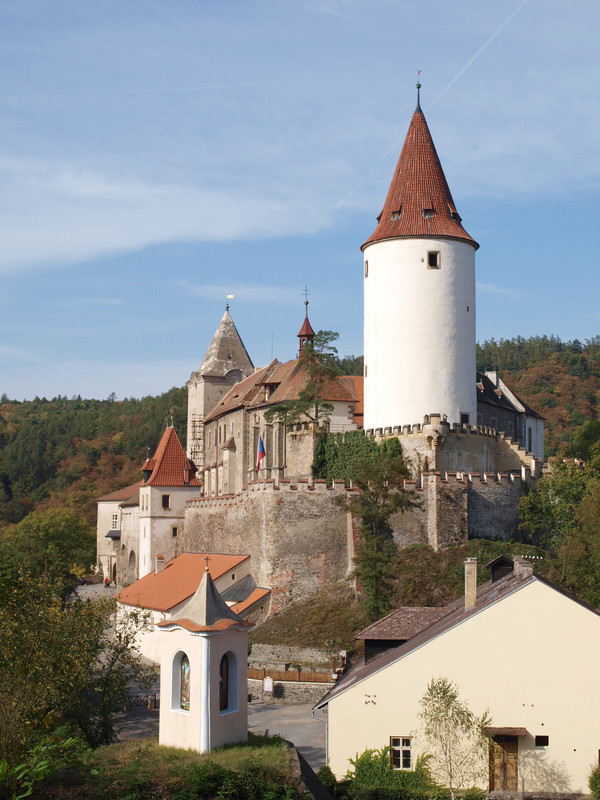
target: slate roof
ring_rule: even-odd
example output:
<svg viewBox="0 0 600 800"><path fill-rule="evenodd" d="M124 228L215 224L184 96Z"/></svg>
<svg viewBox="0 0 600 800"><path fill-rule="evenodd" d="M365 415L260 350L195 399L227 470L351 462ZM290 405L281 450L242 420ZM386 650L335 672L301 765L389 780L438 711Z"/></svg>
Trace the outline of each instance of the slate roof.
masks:
<svg viewBox="0 0 600 800"><path fill-rule="evenodd" d="M495 582L489 581L478 588L475 605L465 611L463 595L441 610L446 612L439 619L417 633L403 644L386 651L368 661L361 660L340 679L314 707L320 708L342 692L413 652L444 633L533 582L539 581L594 613L600 614L597 610L543 578L532 574L522 575L512 572Z"/></svg>
<svg viewBox="0 0 600 800"><path fill-rule="evenodd" d="M142 467L143 471L151 473L148 478L144 481L144 485L167 486L202 486L201 482L195 478L196 468L193 462L188 459L173 426L167 427L152 458L147 460Z"/></svg>
<svg viewBox="0 0 600 800"><path fill-rule="evenodd" d="M197 373L203 376L223 377L233 369L239 369L247 374L252 372L254 368L252 362L228 310L226 310L216 331Z"/></svg>
<svg viewBox="0 0 600 800"><path fill-rule="evenodd" d="M252 627L250 623L238 616L224 601L215 586L209 570L205 570L200 583L195 593L181 610L179 619L169 620L158 623L157 627L164 629L180 627L192 632L213 631L224 630L235 625L246 627Z"/></svg>
<svg viewBox="0 0 600 800"><path fill-rule="evenodd" d="M512 411L520 411L502 391L496 387L494 383L485 373L476 372L477 390L477 402L483 402L490 405ZM528 416L544 419L540 414L530 407L510 389L512 393L525 410Z"/></svg>
<svg viewBox="0 0 600 800"><path fill-rule="evenodd" d="M411 121L383 209L378 219L377 228L361 249L372 243L386 239L410 237L441 237L463 240L478 248L477 244L461 225L461 218L457 211L423 113L418 105Z"/></svg>
<svg viewBox="0 0 600 800"><path fill-rule="evenodd" d="M210 575L215 579L230 571L250 557L246 555L203 554L184 553L169 561L159 573L153 571L121 591L118 598L121 603L132 606L139 606L143 608L166 612L194 595L198 588L205 571L207 555Z"/></svg>

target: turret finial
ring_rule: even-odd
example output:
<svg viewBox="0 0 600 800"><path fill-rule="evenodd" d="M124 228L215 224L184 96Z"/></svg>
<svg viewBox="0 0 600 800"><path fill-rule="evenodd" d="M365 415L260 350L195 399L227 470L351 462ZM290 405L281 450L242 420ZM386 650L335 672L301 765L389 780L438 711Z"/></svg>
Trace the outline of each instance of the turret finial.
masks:
<svg viewBox="0 0 600 800"><path fill-rule="evenodd" d="M226 299L229 300L234 298L234 294L229 292L226 295ZM227 302L226 305L226 311L229 311L229 302Z"/></svg>
<svg viewBox="0 0 600 800"><path fill-rule="evenodd" d="M421 112L420 101L420 90L421 86L420 79L420 75L422 70L418 70L418 78L416 86L417 90L417 106L415 110L415 112Z"/></svg>

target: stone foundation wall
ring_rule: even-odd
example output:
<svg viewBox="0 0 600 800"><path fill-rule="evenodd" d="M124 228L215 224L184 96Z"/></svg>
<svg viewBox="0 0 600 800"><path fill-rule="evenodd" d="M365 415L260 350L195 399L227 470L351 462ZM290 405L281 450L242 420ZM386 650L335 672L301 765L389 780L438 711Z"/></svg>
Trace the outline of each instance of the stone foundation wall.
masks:
<svg viewBox="0 0 600 800"><path fill-rule="evenodd" d="M257 584L271 589L271 613L279 611L290 602L302 599L320 588L347 576L352 567L352 539L348 516L335 502L335 497L346 493L342 482L329 489L324 482L292 481L282 479L278 485L271 481L253 483L239 494L232 496L196 499L187 504L182 546L183 552L207 552L249 554L252 559L252 571Z"/></svg>
<svg viewBox="0 0 600 800"><path fill-rule="evenodd" d="M263 681L258 679L248 679L248 692L250 701L279 704L303 704L308 703L315 704L327 693L333 684L327 683L316 683L289 681L273 681L273 692L265 692L263 688Z"/></svg>

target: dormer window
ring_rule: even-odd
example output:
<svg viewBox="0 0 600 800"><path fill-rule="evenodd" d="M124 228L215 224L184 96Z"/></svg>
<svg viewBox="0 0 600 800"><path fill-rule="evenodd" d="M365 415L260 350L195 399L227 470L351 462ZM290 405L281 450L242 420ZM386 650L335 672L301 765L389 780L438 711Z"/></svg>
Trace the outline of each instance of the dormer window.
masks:
<svg viewBox="0 0 600 800"><path fill-rule="evenodd" d="M432 203L429 201L422 205L422 214L423 218L432 218L434 215L434 208Z"/></svg>
<svg viewBox="0 0 600 800"><path fill-rule="evenodd" d="M397 210L392 212L391 217L392 220L396 220L400 219L401 215L401 205Z"/></svg>
<svg viewBox="0 0 600 800"><path fill-rule="evenodd" d="M462 220L461 216L459 215L454 206L449 203L448 206L450 213L451 219L460 223Z"/></svg>

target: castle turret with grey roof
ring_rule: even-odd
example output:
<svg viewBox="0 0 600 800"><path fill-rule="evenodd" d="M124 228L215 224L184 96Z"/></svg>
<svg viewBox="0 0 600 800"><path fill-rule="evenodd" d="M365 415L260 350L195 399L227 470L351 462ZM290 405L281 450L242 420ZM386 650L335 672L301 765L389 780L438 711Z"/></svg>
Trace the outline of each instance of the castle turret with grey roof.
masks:
<svg viewBox="0 0 600 800"><path fill-rule="evenodd" d="M201 470L204 464L203 423L204 418L217 404L233 385L246 378L255 371L253 364L227 307L198 370L192 373L187 383L188 401L187 454Z"/></svg>

